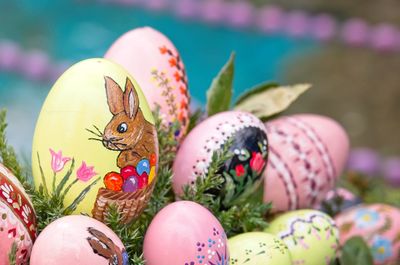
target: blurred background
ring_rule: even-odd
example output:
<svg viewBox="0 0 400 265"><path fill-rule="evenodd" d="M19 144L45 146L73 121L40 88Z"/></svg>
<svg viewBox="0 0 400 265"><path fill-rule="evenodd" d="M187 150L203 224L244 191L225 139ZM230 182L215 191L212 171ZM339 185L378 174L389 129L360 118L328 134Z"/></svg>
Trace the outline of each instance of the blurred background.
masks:
<svg viewBox="0 0 400 265"><path fill-rule="evenodd" d="M41 106L52 84L67 67L80 60L93 57L102 57L113 41L126 31L141 26L152 26L167 35L175 44L182 56L187 68L190 89L195 105L205 104L205 92L213 77L228 58L231 51L236 51L235 96L264 80L273 80L283 84L309 82L315 85L287 113L311 112L329 116L339 121L350 134L353 147L365 147L361 163L370 165L375 154L395 161L391 167L400 174L400 161L394 156L399 155L400 115L400 12L400 2L396 0L338 0L334 1L318 0L273 0L269 1L255 0L244 1L222 0L40 0L0 0L0 107L8 109L8 138L20 153L29 153L35 122Z"/></svg>

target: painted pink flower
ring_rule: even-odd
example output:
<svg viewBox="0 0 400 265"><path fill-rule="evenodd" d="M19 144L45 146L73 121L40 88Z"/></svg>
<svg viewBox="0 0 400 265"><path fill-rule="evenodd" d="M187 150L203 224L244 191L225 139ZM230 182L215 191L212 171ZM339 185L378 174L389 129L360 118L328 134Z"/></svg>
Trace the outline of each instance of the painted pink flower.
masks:
<svg viewBox="0 0 400 265"><path fill-rule="evenodd" d="M257 173L257 174L261 174L263 169L265 165L265 162L263 157L261 153L253 152L252 155L252 157L250 161L250 165L251 169Z"/></svg>
<svg viewBox="0 0 400 265"><path fill-rule="evenodd" d="M51 154L52 158L51 165L52 169L54 172L55 173L62 171L66 163L71 160L71 158L62 156L62 152L61 150L57 153L53 150L50 148L49 150Z"/></svg>
<svg viewBox="0 0 400 265"><path fill-rule="evenodd" d="M87 166L85 162L83 160L82 164L77 171L77 178L82 181L86 182L90 180L93 176L97 175L98 174L94 171L94 167L92 166Z"/></svg>

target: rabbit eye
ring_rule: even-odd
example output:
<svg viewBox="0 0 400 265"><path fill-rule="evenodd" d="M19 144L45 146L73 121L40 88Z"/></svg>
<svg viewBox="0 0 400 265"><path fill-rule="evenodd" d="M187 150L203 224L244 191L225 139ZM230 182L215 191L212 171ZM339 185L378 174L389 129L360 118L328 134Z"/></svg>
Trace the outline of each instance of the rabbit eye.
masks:
<svg viewBox="0 0 400 265"><path fill-rule="evenodd" d="M126 123L122 123L118 125L117 131L120 133L124 133L126 132L128 127Z"/></svg>

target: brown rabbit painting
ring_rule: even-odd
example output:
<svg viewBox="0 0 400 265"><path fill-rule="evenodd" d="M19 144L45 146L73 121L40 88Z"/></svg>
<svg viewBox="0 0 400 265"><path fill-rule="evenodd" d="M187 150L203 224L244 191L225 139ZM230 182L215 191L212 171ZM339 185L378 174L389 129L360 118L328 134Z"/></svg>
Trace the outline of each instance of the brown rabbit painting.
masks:
<svg viewBox="0 0 400 265"><path fill-rule="evenodd" d="M141 211L142 205L147 203L152 191L155 176L157 168L158 144L155 126L146 120L139 106L139 98L132 82L128 77L126 79L124 92L119 84L110 77L105 75L105 88L109 110L113 114L112 118L106 126L103 133L96 127L97 132L92 132L101 137L101 141L105 148L119 153L117 160L117 165L120 169L120 172L110 172L105 175L104 180L105 188L99 190L95 207L92 212L93 216L98 219L103 220L107 205L116 204L123 213L126 214L126 221L130 220Z"/></svg>
<svg viewBox="0 0 400 265"><path fill-rule="evenodd" d="M93 250L94 253L108 260L108 265L129 265L129 260L127 252L123 248L122 250L109 238L103 233L95 228L89 227L88 231L91 236L87 237L87 240Z"/></svg>

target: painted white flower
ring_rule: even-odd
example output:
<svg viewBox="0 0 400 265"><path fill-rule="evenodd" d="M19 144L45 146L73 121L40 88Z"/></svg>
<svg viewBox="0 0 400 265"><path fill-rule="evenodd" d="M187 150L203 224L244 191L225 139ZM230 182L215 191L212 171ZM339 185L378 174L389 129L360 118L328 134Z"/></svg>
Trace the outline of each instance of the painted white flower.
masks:
<svg viewBox="0 0 400 265"><path fill-rule="evenodd" d="M8 203L12 204L13 202L13 191L14 193L13 187L9 185L6 183L4 183L0 188L1 188L3 196L5 197Z"/></svg>
<svg viewBox="0 0 400 265"><path fill-rule="evenodd" d="M24 206L23 204L22 211L22 215L25 222L26 223L30 222L29 221L29 219L28 218L31 213L32 213L31 208L30 208L25 204Z"/></svg>

